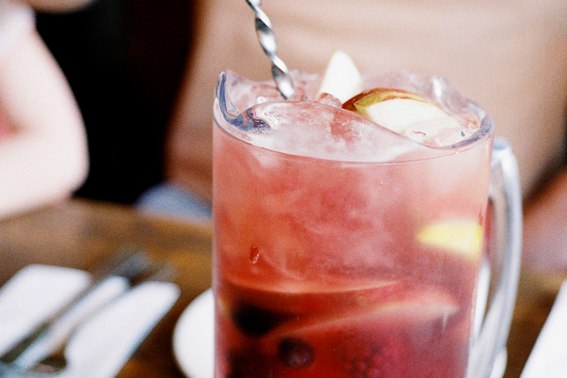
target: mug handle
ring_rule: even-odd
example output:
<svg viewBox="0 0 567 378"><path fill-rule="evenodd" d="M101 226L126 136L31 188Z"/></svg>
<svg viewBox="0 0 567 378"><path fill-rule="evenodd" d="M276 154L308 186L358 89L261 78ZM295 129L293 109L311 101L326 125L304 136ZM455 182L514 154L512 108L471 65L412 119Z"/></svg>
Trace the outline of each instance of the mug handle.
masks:
<svg viewBox="0 0 567 378"><path fill-rule="evenodd" d="M494 140L491 168L491 180L489 190L489 201L491 205L492 225L489 249L489 253L485 254L480 276L477 304L481 310L474 314L481 317L477 333L473 334L467 377L472 378L501 378L506 367L506 345L515 305L520 268L522 229L522 202L517 161L508 143L504 139L498 138ZM486 313L482 310L484 301L488 301ZM483 278L486 289L482 294Z"/></svg>

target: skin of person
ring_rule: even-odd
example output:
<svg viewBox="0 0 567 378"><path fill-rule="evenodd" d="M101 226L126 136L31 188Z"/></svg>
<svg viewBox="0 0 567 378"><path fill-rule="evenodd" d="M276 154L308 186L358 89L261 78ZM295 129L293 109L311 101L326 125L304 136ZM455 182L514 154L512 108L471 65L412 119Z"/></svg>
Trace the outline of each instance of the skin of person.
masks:
<svg viewBox="0 0 567 378"><path fill-rule="evenodd" d="M86 177L88 162L85 136L82 119L75 100L62 72L35 29L32 10L36 7L60 12L73 10L86 5L87 1L38 1L20 2L7 0L9 6L29 8L13 13L20 15L14 28L20 30L0 57L0 113L10 132L0 140L0 219L68 198Z"/></svg>

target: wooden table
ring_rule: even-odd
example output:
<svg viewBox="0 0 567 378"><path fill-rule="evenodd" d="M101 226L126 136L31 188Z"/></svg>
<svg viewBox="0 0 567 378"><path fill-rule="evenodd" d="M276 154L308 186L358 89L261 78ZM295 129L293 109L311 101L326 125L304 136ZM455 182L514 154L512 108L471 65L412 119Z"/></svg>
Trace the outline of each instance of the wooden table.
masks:
<svg viewBox="0 0 567 378"><path fill-rule="evenodd" d="M209 225L188 223L140 214L129 207L79 200L73 200L48 208L0 222L0 284L4 283L19 270L31 263L51 264L91 270L101 261L122 247L135 246L145 249L153 259L171 262L178 272L175 281L182 289L180 299L168 314L151 333L120 373L119 377L183 377L175 362L172 347L173 330L181 313L196 296L211 285L211 230ZM506 377L518 377L550 310L561 282L566 277L523 271L519 291L519 295L509 341L509 357Z"/></svg>

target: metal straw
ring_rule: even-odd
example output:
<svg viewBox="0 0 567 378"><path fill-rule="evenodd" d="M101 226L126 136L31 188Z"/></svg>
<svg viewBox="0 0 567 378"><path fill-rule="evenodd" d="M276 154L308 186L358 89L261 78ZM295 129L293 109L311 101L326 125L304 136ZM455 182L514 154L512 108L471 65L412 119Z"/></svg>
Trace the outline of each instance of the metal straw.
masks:
<svg viewBox="0 0 567 378"><path fill-rule="evenodd" d="M262 0L246 0L247 4L252 8L255 14L255 26L259 42L264 52L270 59L272 63L272 74L278 90L285 99L291 97L294 91L294 87L286 65L277 54L277 45L274 31L273 31L270 19L261 8Z"/></svg>

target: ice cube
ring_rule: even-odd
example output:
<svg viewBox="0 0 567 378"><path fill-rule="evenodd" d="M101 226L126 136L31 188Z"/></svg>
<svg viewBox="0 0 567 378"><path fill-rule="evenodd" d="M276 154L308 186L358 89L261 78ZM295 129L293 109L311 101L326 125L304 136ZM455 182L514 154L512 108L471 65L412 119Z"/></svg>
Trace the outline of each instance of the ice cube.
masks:
<svg viewBox="0 0 567 378"><path fill-rule="evenodd" d="M391 131L381 127L370 121L348 111L316 102L274 102L254 107L253 116L267 125L268 132L247 134L254 145L281 152L323 159L356 162L379 162L395 160L402 155L421 151L421 147L413 141ZM333 98L327 98L322 101L329 101L333 102Z"/></svg>

